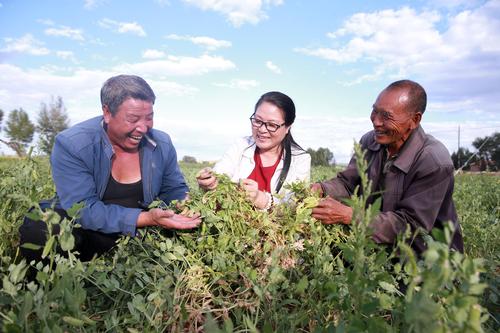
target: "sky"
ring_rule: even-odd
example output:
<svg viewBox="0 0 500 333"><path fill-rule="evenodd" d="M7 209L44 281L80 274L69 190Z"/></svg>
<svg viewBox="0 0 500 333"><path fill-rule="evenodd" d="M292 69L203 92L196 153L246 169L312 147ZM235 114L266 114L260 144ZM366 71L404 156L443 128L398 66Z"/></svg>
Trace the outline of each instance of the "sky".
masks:
<svg viewBox="0 0 500 333"><path fill-rule="evenodd" d="M187 155L200 160L217 161L237 138L251 134L249 118L259 97L267 91L282 91L295 101L297 116L291 130L295 140L304 148L329 147L338 163L347 163L352 152L353 143L372 127L369 117L372 106L379 92L392 82L401 79L418 81L427 91L428 105L421 124L425 131L443 142L451 153L459 146L473 149L472 141L500 130L500 0L481 1L469 0L361 1L307 0L145 0L141 1L123 0L0 0L0 107L6 115L12 110L23 108L35 123L41 103L50 103L51 98L62 97L72 125L102 113L98 92L106 79L119 74L136 74L146 79L156 93L154 127L167 132L173 140L179 159ZM0 154L13 154L5 145L0 144ZM0 137L6 138L2 129Z"/></svg>

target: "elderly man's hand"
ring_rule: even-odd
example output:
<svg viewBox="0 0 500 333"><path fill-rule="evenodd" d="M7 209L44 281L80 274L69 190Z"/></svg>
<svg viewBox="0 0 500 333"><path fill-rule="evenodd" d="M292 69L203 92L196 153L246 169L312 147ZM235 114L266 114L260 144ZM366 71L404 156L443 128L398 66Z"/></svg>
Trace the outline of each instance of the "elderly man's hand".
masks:
<svg viewBox="0 0 500 333"><path fill-rule="evenodd" d="M324 224L350 224L352 217L352 208L345 205L334 199L330 197L325 197L327 198L322 199L316 207L312 209L312 217L313 217L319 220Z"/></svg>
<svg viewBox="0 0 500 333"><path fill-rule="evenodd" d="M216 188L218 184L218 183L217 179L213 173L211 168L207 167L199 171L196 177L199 187L205 190L212 190Z"/></svg>
<svg viewBox="0 0 500 333"><path fill-rule="evenodd" d="M163 210L158 208L154 208L146 212L141 212L137 224L138 227L151 226L160 226L167 229L180 229L178 230L191 229L196 227L202 222L200 214L196 213L191 217L184 216L179 214L175 214L172 210Z"/></svg>
<svg viewBox="0 0 500 333"><path fill-rule="evenodd" d="M314 192L315 192L319 193L320 197L323 197L324 193L323 194L323 190L320 183L313 183L312 185L311 183L310 189Z"/></svg>

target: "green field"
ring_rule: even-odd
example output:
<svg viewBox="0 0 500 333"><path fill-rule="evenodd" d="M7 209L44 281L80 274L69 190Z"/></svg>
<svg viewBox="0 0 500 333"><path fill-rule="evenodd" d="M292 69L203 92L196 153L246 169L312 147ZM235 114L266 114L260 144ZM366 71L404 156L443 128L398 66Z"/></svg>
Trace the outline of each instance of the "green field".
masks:
<svg viewBox="0 0 500 333"><path fill-rule="evenodd" d="M192 191L187 207L201 212L205 221L199 230L171 235L153 228L141 232L139 237L122 239L109 255L82 264L68 249L67 258L54 254L58 242L66 249L71 246L70 234L53 235L54 243L45 247L49 265L38 264L36 282L30 282L24 277L29 266L18 258L18 229L24 213L41 199L52 197L54 190L47 159L4 159L0 161L0 233L1 280L0 299L0 324L4 332L290 332L493 332L499 331L500 245L500 176L484 174L463 174L456 177L455 200L464 235L466 256L450 252L446 245L446 233L439 234L422 259L418 260L402 241L394 252L371 242L367 225L376 210L364 208L363 199L352 201L358 223L354 227L324 226L310 218L310 209L316 201L303 183L293 186L297 193L294 204L276 208L269 214L253 210L235 186L223 179L216 192L200 193L195 185L194 175L203 166L199 164L180 164ZM336 169L321 167L312 170L312 181L333 177ZM63 231L72 227L71 221L60 221ZM47 223L55 223L47 213L42 219Z"/></svg>

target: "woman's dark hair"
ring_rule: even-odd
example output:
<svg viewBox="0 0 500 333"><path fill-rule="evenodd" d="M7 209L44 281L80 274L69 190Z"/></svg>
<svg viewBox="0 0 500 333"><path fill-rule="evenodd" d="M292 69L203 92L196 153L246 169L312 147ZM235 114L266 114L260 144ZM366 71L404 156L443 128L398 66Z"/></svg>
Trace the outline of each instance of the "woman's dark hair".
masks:
<svg viewBox="0 0 500 333"><path fill-rule="evenodd" d="M291 98L281 92L273 91L261 96L257 102L254 109L254 115L261 103L267 102L272 104L284 112L285 124L287 126L292 125L296 117L295 106ZM305 153L304 149L297 144L293 138L290 129L282 141L281 146L284 152L284 161L283 168L279 176L275 191L278 193L285 181L291 164L292 147L300 151L299 155Z"/></svg>
<svg viewBox="0 0 500 333"><path fill-rule="evenodd" d="M274 105L283 111L285 120L285 125L289 126L293 124L296 116L296 111L294 103L292 99L288 96L280 92L276 91L272 91L264 94L260 97L255 106L254 110L254 114L262 103L266 102L270 103ZM298 150L304 151L305 150L296 143L292 136L291 131L289 131L286 135L281 144L283 149L285 150L287 154L291 154L291 146Z"/></svg>

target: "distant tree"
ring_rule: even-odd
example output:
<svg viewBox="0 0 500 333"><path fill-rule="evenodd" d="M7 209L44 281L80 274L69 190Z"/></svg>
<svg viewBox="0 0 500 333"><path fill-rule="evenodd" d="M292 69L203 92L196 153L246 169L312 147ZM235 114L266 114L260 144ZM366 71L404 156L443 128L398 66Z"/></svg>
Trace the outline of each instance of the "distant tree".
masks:
<svg viewBox="0 0 500 333"><path fill-rule="evenodd" d="M491 169L496 170L500 167L500 132L495 132L493 135L482 138L479 137L474 140L472 144L478 151L479 157L485 161L487 166Z"/></svg>
<svg viewBox="0 0 500 333"><path fill-rule="evenodd" d="M21 157L25 155L28 144L32 142L35 129L34 124L30 120L28 114L21 108L18 110L14 110L10 112L4 129L7 137L11 141L7 141L0 139L0 141L7 145L16 152L17 155Z"/></svg>
<svg viewBox="0 0 500 333"><path fill-rule="evenodd" d="M39 134L39 140L38 144L41 151L48 155L50 154L55 140L55 136L60 132L68 128L69 126L69 119L62 99L59 95L55 100L53 98L48 105L42 102L38 116L36 130Z"/></svg>
<svg viewBox="0 0 500 333"><path fill-rule="evenodd" d="M473 152L470 152L468 148L465 148L461 147L457 152L453 152L451 156L454 166L455 169L463 168L461 169L465 170L469 170L471 161L468 160L473 156ZM464 163L469 162L466 164Z"/></svg>
<svg viewBox="0 0 500 333"><path fill-rule="evenodd" d="M191 156L184 156L183 155L182 162L189 163L197 163L196 158Z"/></svg>
<svg viewBox="0 0 500 333"><path fill-rule="evenodd" d="M325 166L334 165L335 163L334 154L327 148L320 147L316 151L311 148L307 149L307 151L311 156L311 162L312 166Z"/></svg>
<svg viewBox="0 0 500 333"><path fill-rule="evenodd" d="M3 119L4 113L2 109L0 109L0 130L1 132L1 127Z"/></svg>

